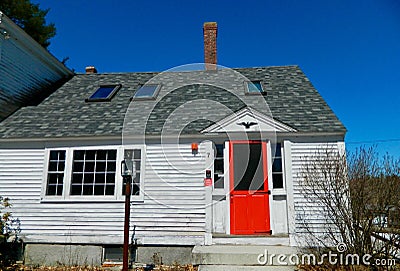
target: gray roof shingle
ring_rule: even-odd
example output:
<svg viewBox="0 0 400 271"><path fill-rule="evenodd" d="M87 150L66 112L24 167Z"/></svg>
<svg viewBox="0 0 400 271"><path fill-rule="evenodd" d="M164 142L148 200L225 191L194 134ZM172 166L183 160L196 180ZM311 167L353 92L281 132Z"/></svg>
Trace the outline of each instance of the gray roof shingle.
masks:
<svg viewBox="0 0 400 271"><path fill-rule="evenodd" d="M231 72L220 70L216 72L204 71L192 72L84 74L78 74L51 95L38 106L22 108L0 124L0 138L45 138L99 136L122 136L125 119L125 130L135 134L145 133L151 135L158 135L165 132L175 133L180 130L184 133L195 134L228 115L245 107L260 108L260 95L245 95L243 78L237 78ZM261 80L268 94L262 97L267 103L271 112L262 112L295 129L300 132L345 133L346 129L338 119L298 66L282 66L278 67L244 68L233 69L250 80ZM84 102L101 84L122 84L122 87L110 102ZM162 84L160 92L155 100L130 100L136 90L149 80ZM209 83L212 77L218 84Z"/></svg>

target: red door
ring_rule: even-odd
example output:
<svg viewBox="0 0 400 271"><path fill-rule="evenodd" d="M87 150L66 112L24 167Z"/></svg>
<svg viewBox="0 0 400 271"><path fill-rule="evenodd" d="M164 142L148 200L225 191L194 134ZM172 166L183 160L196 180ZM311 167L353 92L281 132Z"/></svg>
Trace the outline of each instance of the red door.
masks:
<svg viewBox="0 0 400 271"><path fill-rule="evenodd" d="M266 143L259 141L230 141L230 185L231 189L230 196L230 214L231 220L230 222L231 234L270 234L269 194L268 185L267 158Z"/></svg>

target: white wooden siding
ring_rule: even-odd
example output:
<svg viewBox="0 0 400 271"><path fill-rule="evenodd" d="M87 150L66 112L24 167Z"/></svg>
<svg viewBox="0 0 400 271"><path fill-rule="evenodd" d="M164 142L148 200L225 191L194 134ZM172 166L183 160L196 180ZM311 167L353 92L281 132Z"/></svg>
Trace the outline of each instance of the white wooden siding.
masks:
<svg viewBox="0 0 400 271"><path fill-rule="evenodd" d="M49 242L121 244L123 237L124 203L120 201L94 202L83 201L79 202L45 202L41 201L45 151L41 150L33 150L1 149L0 154L0 195L9 197L13 205L12 209L13 215L21 220L21 233L26 242ZM178 147L172 146L148 145L146 152L144 191L144 200L140 202L134 202L131 209L131 228L136 225L136 237L139 243L150 244L200 244L204 243L205 221L205 198L203 182L204 170L204 155L200 155L205 148L200 144L200 152L195 157L192 153L190 144L183 144ZM190 162L191 170L189 170L186 160Z"/></svg>
<svg viewBox="0 0 400 271"><path fill-rule="evenodd" d="M65 66L38 44L21 29L18 27L0 11L0 26L8 32L10 38L6 39L4 35L0 35L0 89L3 89L0 93L0 120L22 106L30 103L37 98L38 94L59 80L74 75Z"/></svg>
<svg viewBox="0 0 400 271"><path fill-rule="evenodd" d="M338 143L291 143L292 167L293 189L294 212L295 218L294 217L295 230L294 234L300 236L307 233L305 225L313 230L317 234L323 235L326 231L325 214L322 208L319 204L311 202L303 196L302 191L301 193L302 188L299 183L300 182L302 167L309 161L319 153L322 149L329 149L333 151L339 151L340 147L343 146L343 141ZM301 243L301 238L296 241Z"/></svg>

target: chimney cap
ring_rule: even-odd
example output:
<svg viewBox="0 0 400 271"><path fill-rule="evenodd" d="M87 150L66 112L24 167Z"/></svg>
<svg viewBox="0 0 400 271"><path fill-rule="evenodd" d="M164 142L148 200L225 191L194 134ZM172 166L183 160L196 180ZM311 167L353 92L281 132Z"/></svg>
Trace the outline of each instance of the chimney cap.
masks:
<svg viewBox="0 0 400 271"><path fill-rule="evenodd" d="M204 28L217 28L217 22L204 22L203 27Z"/></svg>
<svg viewBox="0 0 400 271"><path fill-rule="evenodd" d="M92 74L97 73L97 69L93 66L88 66L85 68L86 74Z"/></svg>

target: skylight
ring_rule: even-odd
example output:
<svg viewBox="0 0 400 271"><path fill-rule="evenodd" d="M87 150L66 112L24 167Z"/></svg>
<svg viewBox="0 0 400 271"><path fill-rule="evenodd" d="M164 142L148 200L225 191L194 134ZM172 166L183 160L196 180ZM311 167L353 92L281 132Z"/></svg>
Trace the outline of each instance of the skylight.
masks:
<svg viewBox="0 0 400 271"><path fill-rule="evenodd" d="M116 84L118 85L102 85L98 87L98 89L85 101L110 101L112 98L121 87L121 84Z"/></svg>
<svg viewBox="0 0 400 271"><path fill-rule="evenodd" d="M263 87L262 86L261 81L250 81L252 82L247 82L246 87L247 85L247 89L246 89L248 93L264 93Z"/></svg>
<svg viewBox="0 0 400 271"><path fill-rule="evenodd" d="M150 85L145 84L147 85L142 85L136 92L133 97L133 99L138 99L155 98L161 86L157 84L148 84Z"/></svg>

